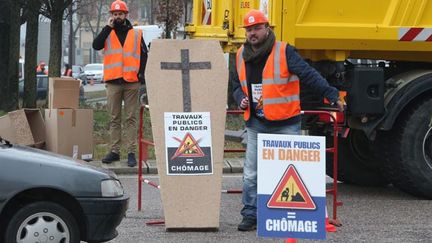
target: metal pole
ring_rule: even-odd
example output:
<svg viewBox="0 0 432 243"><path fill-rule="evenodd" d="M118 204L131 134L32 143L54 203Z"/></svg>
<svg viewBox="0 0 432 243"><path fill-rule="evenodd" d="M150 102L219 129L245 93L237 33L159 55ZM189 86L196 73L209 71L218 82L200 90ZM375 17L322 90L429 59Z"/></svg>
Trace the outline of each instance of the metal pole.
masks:
<svg viewBox="0 0 432 243"><path fill-rule="evenodd" d="M143 146L142 142L143 136L143 122L144 106L140 106L140 110L139 127L139 134L138 139L139 149L139 153L138 172L138 211L141 211L142 195L141 197L142 189L142 170L143 150L142 146Z"/></svg>

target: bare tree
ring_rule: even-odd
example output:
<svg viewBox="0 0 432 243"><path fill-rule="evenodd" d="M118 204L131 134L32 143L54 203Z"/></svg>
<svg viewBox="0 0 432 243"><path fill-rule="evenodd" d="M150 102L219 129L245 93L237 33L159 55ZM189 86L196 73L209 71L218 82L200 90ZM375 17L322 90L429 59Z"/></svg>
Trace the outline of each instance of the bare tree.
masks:
<svg viewBox="0 0 432 243"><path fill-rule="evenodd" d="M66 18L68 21L69 26L68 53L68 63L71 65L75 64L76 60L75 59L75 37L78 31L82 27L84 20L84 16L86 12L86 8L92 3L87 0L73 0L72 4L66 9Z"/></svg>
<svg viewBox="0 0 432 243"><path fill-rule="evenodd" d="M140 9L140 4L141 6L140 0L130 0L126 2L129 10L128 17L128 19L132 21L132 24L139 24L138 20L139 21L141 16Z"/></svg>
<svg viewBox="0 0 432 243"><path fill-rule="evenodd" d="M61 69L62 39L62 29L63 17L65 9L71 4L73 0L43 0L43 5L41 9L43 15L51 20L50 33L50 45L49 72L49 76L55 77L59 77L61 73Z"/></svg>
<svg viewBox="0 0 432 243"><path fill-rule="evenodd" d="M177 27L180 22L184 12L184 1L168 0L159 0L156 11L156 20L164 29L165 34L164 35L165 38L170 39L171 37L171 33L177 31Z"/></svg>
<svg viewBox="0 0 432 243"><path fill-rule="evenodd" d="M39 11L42 3L38 0L31 0L29 1L25 1L22 10L22 21L27 23L26 31L25 48L25 58L24 71L23 69L25 80L24 84L23 107L32 108L36 107L37 91L36 67L37 63L37 50L38 40L39 18Z"/></svg>
<svg viewBox="0 0 432 243"><path fill-rule="evenodd" d="M0 17L0 56L3 58L0 58L0 110L7 111L15 110L18 106L18 76L19 54L20 21L20 2L15 0L1 0Z"/></svg>
<svg viewBox="0 0 432 243"><path fill-rule="evenodd" d="M74 54L74 49L75 51L74 42L74 31L73 24L74 6L73 2L68 8L68 15L69 31L69 35L68 42L69 40L68 47L68 62L71 67L74 63L75 65Z"/></svg>
<svg viewBox="0 0 432 243"><path fill-rule="evenodd" d="M103 17L106 18L106 15L107 11L106 11L108 4L108 0L96 0L98 1L90 0L82 0L87 3L88 3L87 7L81 11L81 16L82 14L85 24L86 28L88 28L92 33L94 39L100 31L101 27L101 22ZM96 60L96 52L94 51L93 50L91 58L91 62L95 62Z"/></svg>

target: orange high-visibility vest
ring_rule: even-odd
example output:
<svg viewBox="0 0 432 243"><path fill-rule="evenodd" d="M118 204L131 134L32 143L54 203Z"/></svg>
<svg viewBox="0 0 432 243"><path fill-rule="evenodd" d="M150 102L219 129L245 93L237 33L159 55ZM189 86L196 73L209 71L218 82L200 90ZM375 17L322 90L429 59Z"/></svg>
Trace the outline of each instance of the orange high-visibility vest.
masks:
<svg viewBox="0 0 432 243"><path fill-rule="evenodd" d="M141 30L130 29L128 32L123 47L121 44L114 30L110 33L105 42L104 51L104 81L106 81L121 78L128 82L138 82L138 73L140 65L141 43L142 34Z"/></svg>
<svg viewBox="0 0 432 243"><path fill-rule="evenodd" d="M296 75L289 73L286 57L286 43L280 42L275 42L272 50L266 62L262 75L262 87L263 109L264 117L268 120L274 121L279 120L284 120L300 114L301 110L300 103L300 88L299 79ZM246 77L246 66L243 57L243 46L237 51L236 66L241 86L245 95L249 97L248 87ZM249 105L244 114L244 119L247 121L250 117L250 108Z"/></svg>

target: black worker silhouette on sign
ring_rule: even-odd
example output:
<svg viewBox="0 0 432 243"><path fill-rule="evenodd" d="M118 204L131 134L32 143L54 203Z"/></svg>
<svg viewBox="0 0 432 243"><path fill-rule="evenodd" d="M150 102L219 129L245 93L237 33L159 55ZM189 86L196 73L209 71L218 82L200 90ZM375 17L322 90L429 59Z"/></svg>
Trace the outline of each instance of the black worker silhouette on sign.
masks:
<svg viewBox="0 0 432 243"><path fill-rule="evenodd" d="M281 201L287 201L288 201L289 197L289 189L287 186L283 192L282 191L281 197ZM285 200L284 199L285 197Z"/></svg>

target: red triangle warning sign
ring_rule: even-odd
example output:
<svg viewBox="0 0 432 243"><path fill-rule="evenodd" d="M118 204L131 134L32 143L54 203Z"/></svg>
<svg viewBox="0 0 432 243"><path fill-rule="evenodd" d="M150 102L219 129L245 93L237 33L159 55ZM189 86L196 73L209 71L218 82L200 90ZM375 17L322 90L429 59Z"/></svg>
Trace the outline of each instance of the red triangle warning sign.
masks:
<svg viewBox="0 0 432 243"><path fill-rule="evenodd" d="M198 143L199 141L200 140L195 140L193 136L189 133L186 133L185 137L181 140L177 138L173 138L176 140L180 142L181 143L178 148L177 150L172 157L171 160L177 157L201 157L205 156Z"/></svg>
<svg viewBox="0 0 432 243"><path fill-rule="evenodd" d="M307 189L294 166L290 164L282 177L279 182L267 204L267 208L281 208L298 209L313 210L317 208L309 193Z"/></svg>

